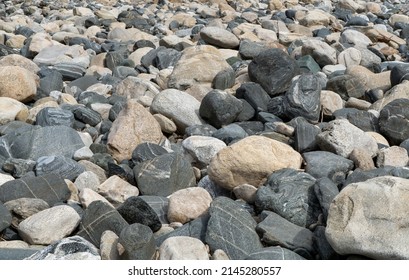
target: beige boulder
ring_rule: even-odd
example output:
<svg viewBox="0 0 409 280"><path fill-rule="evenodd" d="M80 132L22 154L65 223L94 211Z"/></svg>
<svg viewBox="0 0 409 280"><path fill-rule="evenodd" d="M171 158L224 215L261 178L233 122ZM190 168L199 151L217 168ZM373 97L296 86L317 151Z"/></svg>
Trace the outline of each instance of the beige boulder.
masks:
<svg viewBox="0 0 409 280"><path fill-rule="evenodd" d="M35 97L37 89L37 85L39 82L39 77L28 70L22 67L18 66L5 66L0 68L0 97L8 97L22 102L26 102L30 101Z"/></svg>

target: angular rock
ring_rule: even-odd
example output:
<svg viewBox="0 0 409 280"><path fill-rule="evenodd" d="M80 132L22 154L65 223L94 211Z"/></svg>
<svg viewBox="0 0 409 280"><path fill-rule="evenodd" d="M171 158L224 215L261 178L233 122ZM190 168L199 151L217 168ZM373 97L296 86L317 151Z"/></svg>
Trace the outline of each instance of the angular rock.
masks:
<svg viewBox="0 0 409 280"><path fill-rule="evenodd" d="M364 131L375 131L375 132L379 131L378 120L378 119L373 113L366 111L353 108L344 108L334 112L333 115L337 119L346 119L352 124Z"/></svg>
<svg viewBox="0 0 409 280"><path fill-rule="evenodd" d="M98 187L97 192L107 199L110 202L114 205L118 205L125 202L128 198L139 195L139 191L138 188L130 184L116 175L112 175Z"/></svg>
<svg viewBox="0 0 409 280"><path fill-rule="evenodd" d="M269 99L270 101L270 97L267 93L259 84L251 82L247 83L243 83L236 91L236 95L235 93L236 98L243 99L247 101L256 112L263 111L267 111L267 106Z"/></svg>
<svg viewBox="0 0 409 280"><path fill-rule="evenodd" d="M231 124L219 129L212 134L212 137L214 137L221 140L227 144L225 145L228 145L233 142L240 140L249 136L245 130L242 127L235 123Z"/></svg>
<svg viewBox="0 0 409 280"><path fill-rule="evenodd" d="M231 190L235 187L242 184L247 183L257 187L262 184L273 171L288 167L297 169L300 168L302 160L300 154L287 145L277 141L261 136L249 136L219 151L217 155L212 160L209 166L208 171L209 176L212 181L224 188Z"/></svg>
<svg viewBox="0 0 409 280"><path fill-rule="evenodd" d="M132 161L135 165L144 161L153 159L158 156L168 153L168 151L164 148L163 147L158 145L158 144L147 142L145 142L140 144L133 150L132 155Z"/></svg>
<svg viewBox="0 0 409 280"><path fill-rule="evenodd" d="M163 242L159 248L159 259L162 260L209 260L209 256L205 244L198 239L190 237L182 236L175 236L167 239Z"/></svg>
<svg viewBox="0 0 409 280"><path fill-rule="evenodd" d="M319 127L310 123L306 121L302 118L300 118L297 122L295 127L294 138L294 146L295 150L301 153L307 152L309 151L316 150L318 147L317 140L316 142L316 137L321 131Z"/></svg>
<svg viewBox="0 0 409 280"><path fill-rule="evenodd" d="M302 55L311 55L319 65L321 67L323 67L327 65L331 65L336 64L337 60L337 54L335 49L330 46L326 43L325 42L313 39L303 41L302 49L301 51Z"/></svg>
<svg viewBox="0 0 409 280"><path fill-rule="evenodd" d="M333 91L339 94L343 100L347 100L351 97L360 98L364 96L365 94L366 87L363 81L358 77L347 74L343 75L337 76L336 77L330 78L327 84L327 90Z"/></svg>
<svg viewBox="0 0 409 280"><path fill-rule="evenodd" d="M37 176L43 176L47 174L53 173L57 174L63 178L73 181L82 173L85 171L84 167L75 161L71 159L64 156L45 156L37 159L35 170Z"/></svg>
<svg viewBox="0 0 409 280"><path fill-rule="evenodd" d="M182 146L187 153L192 156L195 161L201 166L202 165L207 166L210 162L213 157L222 149L226 147L226 144L222 141L218 139L213 137L201 136L191 136L182 141Z"/></svg>
<svg viewBox="0 0 409 280"><path fill-rule="evenodd" d="M210 217L207 228L206 235L206 242L209 246L211 251L222 249L228 255L230 259L235 260L245 259L250 254L257 251L263 247L255 230L257 224L248 212L240 206L240 204L230 199L223 197L217 197L212 203L209 210Z"/></svg>
<svg viewBox="0 0 409 280"><path fill-rule="evenodd" d="M339 191L337 185L327 177L318 178L314 186L314 191L317 198L321 207L322 213L323 213L324 221L326 221L328 216L328 212L330 207L330 205L333 200L339 193Z"/></svg>
<svg viewBox="0 0 409 280"><path fill-rule="evenodd" d="M156 251L155 242L152 230L147 226L142 224L136 223L131 225L124 227L119 236L119 242L124 248L124 252L121 257L127 260L150 260L154 259Z"/></svg>

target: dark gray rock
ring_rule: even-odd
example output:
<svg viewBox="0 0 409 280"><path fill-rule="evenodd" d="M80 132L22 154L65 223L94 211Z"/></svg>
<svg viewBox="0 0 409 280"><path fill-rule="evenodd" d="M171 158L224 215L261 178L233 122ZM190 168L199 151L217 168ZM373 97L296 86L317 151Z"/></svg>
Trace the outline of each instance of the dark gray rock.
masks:
<svg viewBox="0 0 409 280"><path fill-rule="evenodd" d="M217 130L217 131L213 133L212 137L214 137L223 141L228 145L233 142L237 141L246 137L249 136L247 132L240 126L235 123L233 123Z"/></svg>
<svg viewBox="0 0 409 280"><path fill-rule="evenodd" d="M2 248L0 251L0 260L14 260L12 261L19 260L23 260L28 257L38 252L40 250L37 248ZM1 44L0 46L0 55L1 53Z"/></svg>
<svg viewBox="0 0 409 280"><path fill-rule="evenodd" d="M84 91L91 86L99 82L97 78L97 77L90 75L86 75L77 79L76 79L68 84L70 88L71 87L77 87Z"/></svg>
<svg viewBox="0 0 409 280"><path fill-rule="evenodd" d="M313 233L304 227L299 226L292 223L274 212L268 212L266 218L257 225L256 230L261 237L262 242L263 242L270 246L280 246L291 250L305 258L312 259L315 254L315 250L313 244Z"/></svg>
<svg viewBox="0 0 409 280"><path fill-rule="evenodd" d="M141 64L147 69L152 65L156 58L158 53L167 49L167 48L163 46L159 46L158 48L155 48L151 50L141 58Z"/></svg>
<svg viewBox="0 0 409 280"><path fill-rule="evenodd" d="M254 118L256 113L256 112L250 103L243 99L238 99L242 102L243 108L239 115L237 117L235 121L240 122L244 121L248 121Z"/></svg>
<svg viewBox="0 0 409 280"><path fill-rule="evenodd" d="M36 117L36 124L42 126L60 126L58 125L64 126L73 127L74 121L74 116L72 112L68 110L64 110L59 108L47 107L39 111Z"/></svg>
<svg viewBox="0 0 409 280"><path fill-rule="evenodd" d="M335 251L331 246L328 241L325 234L325 229L327 229L323 226L317 226L314 232L313 240L314 246L318 254L320 260L336 260L341 259L341 256L336 253Z"/></svg>
<svg viewBox="0 0 409 280"><path fill-rule="evenodd" d="M184 158L183 154L174 152L176 153L170 153L158 156L151 160L144 161L144 162L134 168L134 172L137 182L138 188L143 195L150 195L167 196L178 190L194 186L196 182L192 166L191 166L189 161Z"/></svg>
<svg viewBox="0 0 409 280"><path fill-rule="evenodd" d="M294 149L301 153L316 150L318 149L318 145L316 141L316 137L321 131L319 127L310 123L302 118L297 118L297 121L295 125L294 142Z"/></svg>
<svg viewBox="0 0 409 280"><path fill-rule="evenodd" d="M321 206L321 208L323 215L324 221L326 221L327 220L329 208L331 203L335 197L339 192L339 190L336 184L328 178L327 177L323 177L319 179L315 182L314 189L317 198Z"/></svg>
<svg viewBox="0 0 409 280"><path fill-rule="evenodd" d="M136 77L139 73L140 72L131 67L125 66L118 66L114 68L113 72L113 76L122 80L129 76L134 76Z"/></svg>
<svg viewBox="0 0 409 280"><path fill-rule="evenodd" d="M161 223L155 211L150 207L148 203L139 197L133 196L126 199L117 209L117 210L126 221L130 224L139 223L148 226L154 233L161 228Z"/></svg>
<svg viewBox="0 0 409 280"><path fill-rule="evenodd" d="M213 252L218 249L221 249L228 255L230 259L235 260L245 259L250 254L259 250L263 247L255 230L257 224L251 215L235 201L225 197L217 197L211 204L209 211L210 218L208 223L205 240Z"/></svg>
<svg viewBox="0 0 409 280"><path fill-rule="evenodd" d="M115 102L111 108L109 112L109 120L113 122L115 120L122 109L125 108L126 102L125 100L120 100L122 101Z"/></svg>
<svg viewBox="0 0 409 280"><path fill-rule="evenodd" d="M62 75L64 80L72 81L82 77L85 73L86 69L82 66L77 64L69 63L59 63L54 65L54 69L58 71Z"/></svg>
<svg viewBox="0 0 409 280"><path fill-rule="evenodd" d="M108 98L96 92L92 91L84 91L80 93L76 99L77 99L78 103L88 106L94 103L99 103L108 104L109 102Z"/></svg>
<svg viewBox="0 0 409 280"><path fill-rule="evenodd" d="M350 171L354 168L354 164L352 160L347 159L343 157L330 152L324 151L312 151L303 154L303 157L306 163L306 167L305 171L312 176L317 179L321 178L326 177L330 179L337 185L342 185L349 171Z"/></svg>
<svg viewBox="0 0 409 280"><path fill-rule="evenodd" d="M108 52L106 55L105 59L106 67L108 67L112 72L118 66L122 65L123 62L126 58L126 56L124 52L120 51L115 51L111 52Z"/></svg>
<svg viewBox="0 0 409 280"><path fill-rule="evenodd" d="M2 44L0 44L0 57L9 55L10 54L18 54L20 53L16 50L15 50L12 48Z"/></svg>
<svg viewBox="0 0 409 280"><path fill-rule="evenodd" d="M118 164L120 165L110 162L108 162L108 166L107 177L110 177L115 175L125 180L131 184L136 186L136 182L134 176L133 169L126 163Z"/></svg>
<svg viewBox="0 0 409 280"><path fill-rule="evenodd" d="M409 179L409 169L405 167L404 167L383 166L385 167L380 167L375 169L364 171L365 170L356 169L351 173L348 176L343 185L344 187L352 183L362 182L372 178L374 178L382 176L393 176L402 178Z"/></svg>
<svg viewBox="0 0 409 280"><path fill-rule="evenodd" d="M251 82L247 83L243 83L236 91L236 98L243 99L247 101L253 108L256 112L263 111L267 111L267 105L270 99L271 99L269 95L267 93L259 84Z"/></svg>
<svg viewBox="0 0 409 280"><path fill-rule="evenodd" d="M72 236L63 239L57 242L50 245L26 258L24 260L100 260L99 250L94 245L83 238L79 236Z"/></svg>
<svg viewBox="0 0 409 280"><path fill-rule="evenodd" d="M160 70L175 66L181 56L181 52L180 52L175 49L170 48L167 48L163 49L159 49L153 61L153 66L154 66Z"/></svg>
<svg viewBox="0 0 409 280"><path fill-rule="evenodd" d="M139 163L143 162L147 160L151 160L158 156L169 153L166 149L159 145L154 143L145 142L140 144L134 149L134 150L132 154L132 161L135 165Z"/></svg>
<svg viewBox="0 0 409 280"><path fill-rule="evenodd" d="M32 160L19 159L13 158L9 158L4 161L4 162L2 166L2 169L7 172L11 174L16 178L20 178L25 176L29 174L33 174L35 165L36 165L36 162Z"/></svg>
<svg viewBox="0 0 409 280"><path fill-rule="evenodd" d="M404 140L403 142L401 142L399 146L405 148L408 152L409 155L409 139Z"/></svg>
<svg viewBox="0 0 409 280"><path fill-rule="evenodd" d="M246 121L242 122L238 122L234 123L236 124L242 128L248 135L255 135L260 133L264 131L264 126L263 122L259 121Z"/></svg>
<svg viewBox="0 0 409 280"><path fill-rule="evenodd" d="M367 111L361 110L354 108L345 108L337 110L333 113L333 116L337 119L346 119L351 123L357 127L364 131L370 131L379 132L378 118L373 114Z"/></svg>
<svg viewBox="0 0 409 280"><path fill-rule="evenodd" d="M12 217L10 212L0 201L0 232L2 232L2 231L10 226L12 221Z"/></svg>
<svg viewBox="0 0 409 280"><path fill-rule="evenodd" d="M35 170L37 176L41 176L52 173L57 174L63 178L73 181L77 178L79 174L85 172L85 168L81 165L75 161L69 158L62 156L46 156L38 158Z"/></svg>
<svg viewBox="0 0 409 280"><path fill-rule="evenodd" d="M208 175L206 175L199 181L197 186L203 188L209 193L213 200L214 199L217 197L222 196L228 197L233 199L233 197L232 192L226 189L219 186L210 179Z"/></svg>
<svg viewBox="0 0 409 280"><path fill-rule="evenodd" d="M305 258L304 258L298 254L288 249L278 246L270 246L272 247L267 247L260 250L256 252L249 254L249 256L245 259L248 260L305 260ZM278 270L276 270L277 274Z"/></svg>
<svg viewBox="0 0 409 280"><path fill-rule="evenodd" d="M156 214L161 224L169 224L167 217L168 208L169 200L167 197L158 196L154 196L142 195L144 196L139 196L139 198L146 202L153 210Z"/></svg>
<svg viewBox="0 0 409 280"><path fill-rule="evenodd" d="M388 139L391 145L398 145L405 140L409 138L409 99L396 99L384 106L380 112L379 121L380 132Z"/></svg>
<svg viewBox="0 0 409 280"><path fill-rule="evenodd" d="M94 201L89 204L84 213L81 221L79 227L78 235L93 243L95 246L99 247L100 243L101 237L104 231L108 230L112 231L119 236L121 232L128 224L122 216L113 207L106 203L101 201Z"/></svg>
<svg viewBox="0 0 409 280"><path fill-rule="evenodd" d="M1 126L0 127L0 135L2 136L13 132L21 128L23 130L30 130L32 127L33 126L25 122L19 121L11 121Z"/></svg>
<svg viewBox="0 0 409 280"><path fill-rule="evenodd" d="M365 86L361 80L357 77L351 75L345 74L328 79L326 90L330 90L335 92L339 94L343 100L347 100L351 97L360 98L364 96L366 91Z"/></svg>
<svg viewBox="0 0 409 280"><path fill-rule="evenodd" d="M98 124L102 121L102 119L101 115L97 112L87 107L83 106L75 106L72 111L76 119L86 124L88 124L92 126L96 126Z"/></svg>
<svg viewBox="0 0 409 280"><path fill-rule="evenodd" d="M253 59L257 56L263 51L267 50L269 47L265 44L261 42L256 42L249 40L241 40L239 47L239 54L241 58L245 60L249 60Z"/></svg>
<svg viewBox="0 0 409 280"><path fill-rule="evenodd" d="M314 223L318 220L318 216L321 212L320 206L318 200L315 195L314 186L316 179L307 173L287 168L285 168L274 172L267 178L265 185L260 187L256 192L255 205L259 211L266 210L273 211L289 221L301 227L307 227Z"/></svg>
<svg viewBox="0 0 409 280"><path fill-rule="evenodd" d="M251 81L259 83L270 96L274 96L287 90L290 86L292 78L297 75L299 70L296 61L293 59L280 49L269 49L259 53L248 66L248 73Z"/></svg>
<svg viewBox="0 0 409 280"><path fill-rule="evenodd" d="M239 114L243 108L241 101L232 95L222 91L218 90L212 90L202 99L199 110L199 115L210 124L216 128L220 128L233 122Z"/></svg>
<svg viewBox="0 0 409 280"><path fill-rule="evenodd" d="M321 69L319 65L314 59L311 55L306 55L297 59L297 63L300 69L300 72L303 73L310 73L314 74L318 73Z"/></svg>
<svg viewBox="0 0 409 280"><path fill-rule="evenodd" d="M156 251L156 246L155 241L152 230L147 226L142 224L136 223L127 226L122 230L119 236L119 242L124 248L124 252L120 257L127 260L150 260L154 259Z"/></svg>
<svg viewBox="0 0 409 280"><path fill-rule="evenodd" d="M106 153L96 153L88 160L91 162L97 165L102 168L107 172L109 171L109 163L115 164L115 161L110 154Z"/></svg>
<svg viewBox="0 0 409 280"><path fill-rule="evenodd" d="M186 137L189 137L194 135L201 136L207 136L211 137L217 130L216 128L209 124L201 124L199 125L193 125L186 128L185 133Z"/></svg>
<svg viewBox="0 0 409 280"><path fill-rule="evenodd" d="M234 70L230 67L229 67L217 73L212 82L212 88L216 89L223 90L233 87L235 82L235 74Z"/></svg>
<svg viewBox="0 0 409 280"><path fill-rule="evenodd" d="M59 72L55 70L50 70L52 71L48 71L46 75L40 79L39 84L39 86L37 94L41 96L49 96L49 94L53 91L62 91L63 87L63 78L60 72Z"/></svg>
<svg viewBox="0 0 409 280"><path fill-rule="evenodd" d="M0 186L0 201L5 202L16 199L21 198L38 198L46 201L51 207L57 203L63 202L67 201L71 194L71 193L67 185L61 176L54 174L47 174L47 175L36 177L25 177L20 179L9 181Z"/></svg>

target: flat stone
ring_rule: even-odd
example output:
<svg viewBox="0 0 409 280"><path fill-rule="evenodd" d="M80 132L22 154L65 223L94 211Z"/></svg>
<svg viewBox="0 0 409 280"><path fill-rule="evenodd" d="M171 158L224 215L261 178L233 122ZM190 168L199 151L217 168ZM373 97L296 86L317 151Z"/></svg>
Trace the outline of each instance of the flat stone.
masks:
<svg viewBox="0 0 409 280"><path fill-rule="evenodd" d="M69 127L73 127L74 121L74 115L71 111L58 108L47 107L40 110L36 116L36 124L41 126L45 126L64 125Z"/></svg>
<svg viewBox="0 0 409 280"><path fill-rule="evenodd" d="M246 259L247 260L304 260L306 259L291 250L278 246L271 246L262 249L250 254L249 255Z"/></svg>
<svg viewBox="0 0 409 280"><path fill-rule="evenodd" d="M314 59L319 65L321 67L323 67L327 65L331 65L336 64L337 60L337 54L335 49L330 46L326 43L325 42L314 39L304 40L302 47L302 55L311 55Z"/></svg>
<svg viewBox="0 0 409 280"><path fill-rule="evenodd" d="M205 244L200 240L195 238L182 236L175 236L167 239L163 242L159 248L159 259L162 260L209 260L209 256Z"/></svg>

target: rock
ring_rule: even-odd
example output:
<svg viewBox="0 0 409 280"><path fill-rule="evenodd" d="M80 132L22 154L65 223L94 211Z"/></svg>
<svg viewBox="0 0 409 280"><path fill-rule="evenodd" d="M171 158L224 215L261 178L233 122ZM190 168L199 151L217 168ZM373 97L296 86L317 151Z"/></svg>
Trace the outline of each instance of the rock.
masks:
<svg viewBox="0 0 409 280"><path fill-rule="evenodd" d="M97 201L101 201L107 204L113 208L115 208L108 200L101 195L99 194L95 191L89 188L85 188L81 190L78 196L78 199L81 204L84 208L88 208L88 207L92 202Z"/></svg>
<svg viewBox="0 0 409 280"><path fill-rule="evenodd" d="M12 217L10 212L0 201L0 232L2 232L2 231L10 226L12 222Z"/></svg>
<svg viewBox="0 0 409 280"><path fill-rule="evenodd" d="M251 82L247 83L243 83L236 91L236 98L243 99L247 101L256 112L261 111L267 111L267 104L270 99L270 97L266 92L259 84Z"/></svg>
<svg viewBox="0 0 409 280"><path fill-rule="evenodd" d="M335 111L344 107L344 102L341 97L340 95L335 92L327 90L322 90L321 93L321 97L320 101L322 109L321 109L323 116L332 116Z"/></svg>
<svg viewBox="0 0 409 280"><path fill-rule="evenodd" d="M71 127L73 127L74 121L74 115L71 111L58 108L47 107L40 110L36 116L36 124L42 126L57 126L61 125Z"/></svg>
<svg viewBox="0 0 409 280"><path fill-rule="evenodd" d="M84 171L84 172L78 175L74 182L75 185L80 192L84 190L86 188L88 188L96 192L101 183L98 177L94 172L90 171Z"/></svg>
<svg viewBox="0 0 409 280"><path fill-rule="evenodd" d="M352 124L364 131L379 131L378 120L378 119L373 113L366 111L353 108L344 108L334 112L333 115L337 119L346 119Z"/></svg>
<svg viewBox="0 0 409 280"><path fill-rule="evenodd" d="M210 163L211 159L222 149L226 147L226 144L222 141L218 139L213 137L203 136L191 136L182 141L182 145L184 149L188 154L192 156L195 161L201 166L203 165L206 166Z"/></svg>
<svg viewBox="0 0 409 280"><path fill-rule="evenodd" d="M405 213L407 206L405 199L407 191L408 180L400 178L388 176L377 177L363 182L350 184L343 189L335 198L330 207L327 224L326 232L326 236L329 242L336 252L342 255L354 254L361 255L375 259L406 259L409 257L407 247L401 245L406 243L405 225L407 220L400 213Z"/></svg>
<svg viewBox="0 0 409 280"><path fill-rule="evenodd" d="M341 185L344 181L349 171L351 171L354 167L353 161L346 158L329 152L323 151L313 151L302 154L305 161L306 166L305 171L312 176L317 179L321 178L326 177L330 179L337 185Z"/></svg>
<svg viewBox="0 0 409 280"><path fill-rule="evenodd" d="M185 92L179 90L173 89L168 89L160 92L154 99L150 108L151 112L155 113L159 113L173 120L181 132L185 131L186 128L193 125L197 125L204 124L199 115L200 102L196 99L190 95ZM179 110L173 110L176 106Z"/></svg>
<svg viewBox="0 0 409 280"><path fill-rule="evenodd" d="M293 251L307 259L312 259L314 255L315 251L313 244L313 233L304 227L295 225L279 215L273 212L269 212L262 222L257 225L256 230L261 236L261 241L266 243L267 245L284 247Z"/></svg>
<svg viewBox="0 0 409 280"><path fill-rule="evenodd" d="M301 73L311 73L315 74L319 72L321 69L317 62L314 59L311 55L305 55L298 59L297 62L298 65Z"/></svg>
<svg viewBox="0 0 409 280"><path fill-rule="evenodd" d="M352 151L356 148L363 148L368 151L373 158L376 154L378 149L376 141L371 137L366 134L361 130L347 121L343 119L338 119L330 122L327 127L323 128L321 133L318 134L317 139L319 147L323 150L332 152L344 157L348 158Z"/></svg>
<svg viewBox="0 0 409 280"><path fill-rule="evenodd" d="M24 121L27 118L28 114L28 108L21 102L11 98L7 97L0 97L0 125L6 124L7 123L11 121L18 120Z"/></svg>
<svg viewBox="0 0 409 280"><path fill-rule="evenodd" d="M360 79L363 83L367 92L369 90L380 89L387 92L391 87L391 71L386 71L379 73L374 73L365 67L361 65L355 65L347 67L345 74L353 76Z"/></svg>
<svg viewBox="0 0 409 280"><path fill-rule="evenodd" d="M339 41L340 43L346 47L365 48L372 43L371 39L366 36L365 34L353 29L345 29L341 34Z"/></svg>
<svg viewBox="0 0 409 280"><path fill-rule="evenodd" d="M121 257L127 260L150 260L154 259L156 250L155 245L155 240L152 231L149 227L138 223L126 226L121 232L119 236L119 243L123 246L125 250Z"/></svg>
<svg viewBox="0 0 409 280"><path fill-rule="evenodd" d="M349 99L350 97L361 98L365 95L366 86L361 78L347 74L343 75L337 76L329 79L327 85L326 89L338 93L341 97L345 101Z"/></svg>
<svg viewBox="0 0 409 280"><path fill-rule="evenodd" d="M210 26L212 27L204 27L200 32L200 37L207 43L221 48L232 49L236 48L239 46L240 42L238 38L232 33L224 29L218 27L214 27Z"/></svg>
<svg viewBox="0 0 409 280"><path fill-rule="evenodd" d="M176 132L177 131L177 127L175 123L170 119L161 114L154 114L153 116L159 124L163 133L170 134L172 134Z"/></svg>
<svg viewBox="0 0 409 280"><path fill-rule="evenodd" d="M242 127L235 123L231 124L219 129L212 134L212 137L214 137L221 140L227 144L228 145L231 143L235 142L249 136L245 130Z"/></svg>
<svg viewBox="0 0 409 280"><path fill-rule="evenodd" d="M300 168L301 164L301 156L289 146L274 140L261 136L249 136L219 151L210 164L208 169L208 173L212 181L224 188L231 190L235 187L242 184L247 183L257 187L263 183L271 172L284 168Z"/></svg>
<svg viewBox="0 0 409 280"><path fill-rule="evenodd" d="M80 160L78 163L84 166L85 170L87 171L91 171L97 175L100 182L101 183L103 183L107 178L104 169L99 166L88 160Z"/></svg>
<svg viewBox="0 0 409 280"><path fill-rule="evenodd" d="M339 63L348 67L355 65L359 65L361 61L362 57L361 53L359 50L352 47L350 48L348 48L341 52L338 56L338 63Z"/></svg>
<svg viewBox="0 0 409 280"><path fill-rule="evenodd" d="M328 216L328 212L330 207L330 205L333 200L339 193L338 187L337 186L331 179L327 177L318 178L314 186L314 191L317 198L321 207L322 213L323 213L324 221L326 221Z"/></svg>
<svg viewBox="0 0 409 280"><path fill-rule="evenodd" d="M162 226L158 216L154 210L145 200L140 197L132 196L124 201L117 209L117 210L126 221L130 224L139 223L147 226L154 232L158 231Z"/></svg>
<svg viewBox="0 0 409 280"><path fill-rule="evenodd" d="M235 73L233 69L231 68L227 68L217 73L212 82L212 88L217 89L223 90L228 89L234 86L235 82Z"/></svg>
<svg viewBox="0 0 409 280"><path fill-rule="evenodd" d="M189 162L185 159L183 155L175 152L158 156L151 160L147 160L140 165L134 168L135 177L141 194L146 195L168 196L178 190L194 186L196 180L194 174L193 170Z"/></svg>
<svg viewBox="0 0 409 280"><path fill-rule="evenodd" d="M353 161L356 169L360 169L366 171L366 170L370 170L375 168L374 162L371 156L365 149L361 148L357 148L352 151L349 157L349 159Z"/></svg>
<svg viewBox="0 0 409 280"><path fill-rule="evenodd" d="M293 169L285 168L274 172L269 176L264 186L259 187L256 196L255 205L260 210L268 210L273 211L289 221L301 227L307 227L316 222L320 213L320 207L314 192L314 186L316 179L307 173L301 172Z"/></svg>
<svg viewBox="0 0 409 280"><path fill-rule="evenodd" d="M248 67L248 73L251 81L259 83L270 96L274 96L287 90L290 86L292 78L298 74L298 68L296 62L280 49L270 49L263 51L252 60Z"/></svg>
<svg viewBox="0 0 409 280"><path fill-rule="evenodd" d="M47 174L43 176L33 177L28 176L21 179L13 180L5 183L0 186L0 201L5 202L21 198L38 198L43 200L52 206L57 203L61 202L65 202L70 196L70 191L67 185L61 176L54 174Z"/></svg>
<svg viewBox="0 0 409 280"><path fill-rule="evenodd" d="M317 226L314 231L314 235L313 238L314 244L320 258L320 259L325 260L341 259L341 258L334 250L329 243L325 235L325 231L326 227L322 226Z"/></svg>
<svg viewBox="0 0 409 280"><path fill-rule="evenodd" d="M385 106L394 100L404 98L402 99L407 99L408 97L407 90L409 87L409 81L403 81L403 82L393 87L388 91L379 99L375 102L372 104L371 109L373 109L377 111L381 111Z"/></svg>
<svg viewBox="0 0 409 280"><path fill-rule="evenodd" d="M242 102L238 99L226 92L218 90L212 90L204 97L200 105L199 111L199 115L210 124L216 128L220 128L233 122L241 112L243 108Z"/></svg>
<svg viewBox="0 0 409 280"><path fill-rule="evenodd" d="M380 130L383 135L387 138L389 143L393 145L399 145L403 141L409 137L409 130L407 130L407 125L409 116L407 114L407 106L409 106L409 99L396 99L386 104L380 112L379 121Z"/></svg>
<svg viewBox="0 0 409 280"><path fill-rule="evenodd" d="M87 147L84 147L79 149L74 153L73 158L73 159L77 161L84 160L89 160L94 154L91 149Z"/></svg>
<svg viewBox="0 0 409 280"><path fill-rule="evenodd" d="M390 146L392 147L384 148L380 149L377 156L376 162L376 166L379 167L387 166L404 167L408 165L409 159L407 151L404 148L396 146Z"/></svg>
<svg viewBox="0 0 409 280"><path fill-rule="evenodd" d="M401 83L405 80L408 80L409 78L409 64L403 63L402 64L398 64L394 67L392 69L390 73L390 78L391 86L393 87Z"/></svg>
<svg viewBox="0 0 409 280"><path fill-rule="evenodd" d="M219 197L212 201L209 211L210 217L207 228L206 235L206 242L209 246L211 251L213 252L218 249L221 249L226 252L230 259L234 260L245 259L250 254L262 248L262 245L255 230L257 224L256 223L248 212L241 207L238 203L230 199L223 197Z"/></svg>
<svg viewBox="0 0 409 280"><path fill-rule="evenodd" d="M139 191L138 188L130 184L116 175L112 175L98 187L97 192L104 197L115 206L125 202L128 198L139 195Z"/></svg>
<svg viewBox="0 0 409 280"><path fill-rule="evenodd" d="M71 159L64 156L45 156L37 159L35 170L37 176L43 176L47 174L54 173L59 174L62 178L67 179L74 181L79 175L85 171L84 167L75 161Z"/></svg>
<svg viewBox="0 0 409 280"><path fill-rule="evenodd" d="M147 142L145 142L140 144L133 150L132 155L132 160L135 165L144 161L153 159L158 156L169 153L168 152L164 147L163 149L163 147L153 143Z"/></svg>
<svg viewBox="0 0 409 280"><path fill-rule="evenodd" d="M309 151L316 150L318 147L317 140L316 142L316 137L321 131L319 127L310 123L301 117L297 122L295 127L294 136L294 146L295 150L301 153L307 152Z"/></svg>
<svg viewBox="0 0 409 280"><path fill-rule="evenodd" d="M18 101L25 102L31 101L36 95L37 88L37 84L40 78L28 70L19 66L2 66L0 69L0 97L8 97L14 99ZM16 85L15 81L19 81Z"/></svg>
<svg viewBox="0 0 409 280"><path fill-rule="evenodd" d="M83 106L74 106L73 110L72 111L76 119L82 122L91 126L95 126L100 123L102 119L101 115L97 112L87 107Z"/></svg>
<svg viewBox="0 0 409 280"><path fill-rule="evenodd" d="M302 55L311 55L314 59L319 65L321 67L323 67L327 65L331 65L336 64L337 60L337 54L335 49L330 46L326 43L325 42L313 39L308 39L303 42L302 49L301 51Z"/></svg>
<svg viewBox="0 0 409 280"><path fill-rule="evenodd" d="M102 234L101 239L100 248L100 252L101 260L119 260L120 258L119 252L118 249L118 244L119 238L114 232L107 230Z"/></svg>
<svg viewBox="0 0 409 280"><path fill-rule="evenodd" d="M39 212L26 219L19 224L18 229L20 235L24 240L30 244L40 244L49 245L71 234L78 225L81 219L78 213L71 207L67 205L59 205Z"/></svg>
<svg viewBox="0 0 409 280"><path fill-rule="evenodd" d="M120 161L131 158L132 152L140 143L145 142L159 143L163 136L161 130L160 126L154 117L141 105L136 100L128 100L125 107L120 113L113 123L112 127L108 136L108 148L116 160Z"/></svg>
<svg viewBox="0 0 409 280"><path fill-rule="evenodd" d="M180 236L175 236L167 239L163 242L159 248L159 259L162 260L209 260L209 256L205 244L198 239L190 237Z"/></svg>
<svg viewBox="0 0 409 280"><path fill-rule="evenodd" d="M46 209L50 208L50 207L47 202L41 199L35 198L18 198L20 199L11 200L5 203L4 206L6 206L14 216L18 217L17 221L18 220L21 221L37 213Z"/></svg>
<svg viewBox="0 0 409 280"><path fill-rule="evenodd" d="M208 211L208 207L209 209L212 199L210 195L205 189L197 187L192 187L190 188L182 189L175 192L169 197L168 215L167 216L169 222L179 222L184 224L193 220L199 217Z"/></svg>
<svg viewBox="0 0 409 280"><path fill-rule="evenodd" d="M29 59L21 55L17 54L9 54L9 55L1 57L0 60L2 67L7 66L18 66L23 68L33 73L33 74L37 74L40 70L40 69L37 64L32 61Z"/></svg>
<svg viewBox="0 0 409 280"><path fill-rule="evenodd" d="M101 237L104 231L110 230L119 235L123 228L129 225L113 207L108 204L101 201L94 201L87 207L82 217L79 227L78 235L93 243L95 246L99 247L100 243Z"/></svg>
<svg viewBox="0 0 409 280"><path fill-rule="evenodd" d="M62 239L55 243L48 246L34 254L24 259L27 260L101 260L98 250L94 245L83 238L79 236L73 236Z"/></svg>
<svg viewBox="0 0 409 280"><path fill-rule="evenodd" d="M158 88L155 84L151 82L137 77L129 76L120 81L116 87L116 95L127 97L129 99L135 99L139 101L144 97L148 97L153 98L160 92Z"/></svg>
<svg viewBox="0 0 409 280"><path fill-rule="evenodd" d="M249 254L249 256L245 259L248 260L304 260L306 259L291 250L278 246L271 246L262 249L256 252Z"/></svg>
<svg viewBox="0 0 409 280"><path fill-rule="evenodd" d="M233 191L234 194L237 199L241 199L247 202L247 203L254 204L257 188L251 185L247 184L243 184L234 188Z"/></svg>

